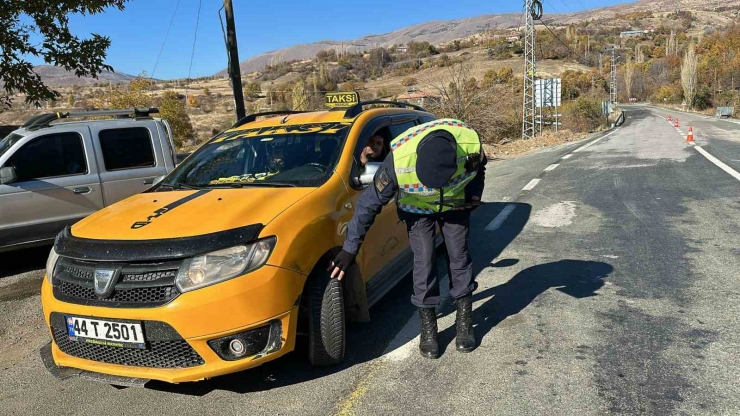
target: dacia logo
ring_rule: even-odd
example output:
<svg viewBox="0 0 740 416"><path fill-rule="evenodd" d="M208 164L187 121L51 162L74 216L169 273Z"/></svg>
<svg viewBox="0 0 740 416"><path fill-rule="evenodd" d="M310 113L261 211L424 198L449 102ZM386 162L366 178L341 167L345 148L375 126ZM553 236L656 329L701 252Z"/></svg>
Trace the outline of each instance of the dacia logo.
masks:
<svg viewBox="0 0 740 416"><path fill-rule="evenodd" d="M98 297L103 298L107 298L112 293L115 282L115 278L117 270L115 269L96 269L94 272L94 287L95 293Z"/></svg>

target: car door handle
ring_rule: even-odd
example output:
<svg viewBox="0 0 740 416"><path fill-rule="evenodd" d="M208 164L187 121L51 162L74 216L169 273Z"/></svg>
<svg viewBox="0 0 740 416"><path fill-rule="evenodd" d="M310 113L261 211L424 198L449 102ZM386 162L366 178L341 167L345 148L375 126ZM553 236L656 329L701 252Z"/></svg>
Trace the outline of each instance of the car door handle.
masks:
<svg viewBox="0 0 740 416"><path fill-rule="evenodd" d="M86 194L91 192L93 190L89 187L85 186L83 187L77 187L73 189L73 193L76 194Z"/></svg>
<svg viewBox="0 0 740 416"><path fill-rule="evenodd" d="M149 179L144 179L143 182L144 185L152 185L154 181L154 178L147 178Z"/></svg>

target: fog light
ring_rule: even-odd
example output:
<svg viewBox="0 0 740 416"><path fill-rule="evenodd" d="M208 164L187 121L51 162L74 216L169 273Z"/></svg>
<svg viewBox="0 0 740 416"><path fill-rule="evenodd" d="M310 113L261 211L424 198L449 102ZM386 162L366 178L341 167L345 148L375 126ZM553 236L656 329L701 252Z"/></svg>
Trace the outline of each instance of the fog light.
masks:
<svg viewBox="0 0 740 416"><path fill-rule="evenodd" d="M241 340L237 339L233 339L229 344L229 349L232 354L238 357L242 356L244 354L245 350L245 346Z"/></svg>
<svg viewBox="0 0 740 416"><path fill-rule="evenodd" d="M280 320L275 320L268 325L223 337L210 340L207 343L220 358L227 361L231 361L244 359L262 352L266 354L274 351L271 349L275 348L279 349L282 345L281 341L282 333L282 326Z"/></svg>

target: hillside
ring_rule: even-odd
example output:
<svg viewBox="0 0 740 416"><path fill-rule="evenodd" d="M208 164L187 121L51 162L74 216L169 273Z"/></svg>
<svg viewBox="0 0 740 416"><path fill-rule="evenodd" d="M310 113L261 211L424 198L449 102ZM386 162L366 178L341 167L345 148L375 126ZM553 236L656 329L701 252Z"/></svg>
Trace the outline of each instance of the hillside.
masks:
<svg viewBox="0 0 740 416"><path fill-rule="evenodd" d="M248 58L240 63L241 73L250 73L261 70L268 64L313 58L321 50L334 49L339 52L356 53L375 48L408 43L412 41L438 44L469 37L482 31L519 27L522 23L522 13L506 13L508 14L487 15L463 19L434 21L406 27L386 34L365 36L357 39L341 41L335 40L326 40L312 43L300 44ZM618 17L629 13L651 11L655 13L668 12L679 10L708 11L717 11L717 13L697 13L701 26L728 25L737 14L737 10L740 6L740 0L727 0L721 4L721 11L717 7L718 3L705 0L640 0L636 2L577 12L574 13L564 9L564 2L552 6L550 2L545 3L545 15L543 19L548 25L559 25L593 21L607 22L601 24L618 26L631 23L627 20L621 21ZM214 76L225 76L228 70L224 69Z"/></svg>
<svg viewBox="0 0 740 416"><path fill-rule="evenodd" d="M65 87L75 85L92 85L96 83L126 83L136 77L128 74L108 71L104 71L99 75L97 79L90 77L85 77L79 78L73 73L62 68L49 65L34 66L34 72L41 76L42 80L48 85L56 87Z"/></svg>

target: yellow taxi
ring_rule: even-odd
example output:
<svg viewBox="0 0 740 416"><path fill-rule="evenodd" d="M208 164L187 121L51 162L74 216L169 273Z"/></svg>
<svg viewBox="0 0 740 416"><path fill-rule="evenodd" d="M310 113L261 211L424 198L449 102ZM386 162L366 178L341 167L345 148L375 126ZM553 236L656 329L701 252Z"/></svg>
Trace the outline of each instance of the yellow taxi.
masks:
<svg viewBox="0 0 740 416"><path fill-rule="evenodd" d="M346 227L362 189L370 184L379 160L362 165L360 156L370 137L380 135L387 149L392 138L435 117L420 107L404 103L372 101L323 111L305 112L274 112L250 115L207 142L152 188L97 212L59 233L49 257L41 294L44 316L53 340L42 352L43 361L54 374L74 374L114 384L140 384L152 379L174 383L199 380L248 369L280 357L295 349L297 333L308 336L307 358L316 366L340 362L345 354L345 321L369 321L369 308L411 270L412 258L404 225L398 222L394 204L386 205L368 234L349 276L341 281L329 278L327 267L343 244Z"/></svg>

